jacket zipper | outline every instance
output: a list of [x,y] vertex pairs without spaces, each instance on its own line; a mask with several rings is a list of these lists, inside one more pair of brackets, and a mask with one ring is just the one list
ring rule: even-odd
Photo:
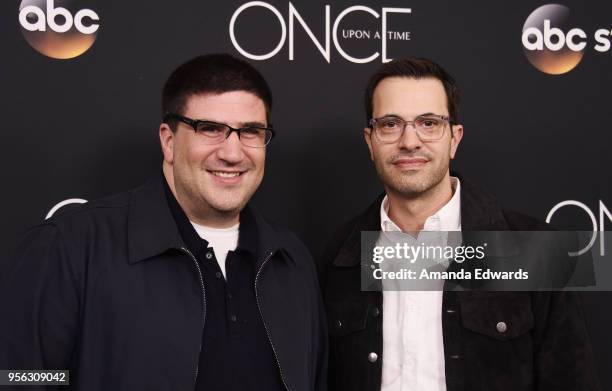
[[[206,296],[202,272],[200,267],[194,255],[185,247],[181,247],[180,249],[191,258],[195,266],[198,273],[199,280],[202,294],[202,316],[203,318],[202,329],[204,329],[205,322],[206,316]],[[197,382],[197,378],[199,370],[199,359],[201,354],[202,348],[202,339],[200,339],[199,351],[195,369],[195,378]]]
[[267,262],[272,258],[273,252],[270,252],[261,265],[259,269],[256,274],[255,281],[255,289],[256,301],[262,322],[266,331],[267,336],[270,344],[272,348],[279,370],[282,382],[286,390],[291,391],[287,385],[280,362],[278,356],[277,352],[272,341],[270,333],[265,321],[263,314],[261,309],[260,300],[257,288],[257,284],[260,274],[264,267]]

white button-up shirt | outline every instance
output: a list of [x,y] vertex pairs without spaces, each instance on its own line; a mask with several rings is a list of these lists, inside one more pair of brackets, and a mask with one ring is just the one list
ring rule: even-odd
[[[446,391],[444,351],[442,329],[442,291],[414,291],[384,290],[383,295],[383,334],[382,391]],[[451,177],[453,195],[449,202],[426,220],[423,231],[461,231],[460,198],[460,183],[457,177]],[[386,196],[381,205],[381,230],[385,232],[402,230],[388,217],[388,198]]]

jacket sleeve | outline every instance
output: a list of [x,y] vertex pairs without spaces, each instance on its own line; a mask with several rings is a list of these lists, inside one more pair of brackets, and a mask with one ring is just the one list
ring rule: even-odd
[[69,369],[78,325],[80,300],[78,279],[74,266],[70,261],[65,243],[57,227],[52,224],[46,223],[30,230],[26,233],[17,250],[17,254],[12,261],[4,286],[0,287],[0,301],[2,314],[0,324],[0,369],[52,369],[65,370]]
[[534,299],[535,315],[542,318],[537,321],[536,355],[537,376],[536,381],[538,391],[583,391],[600,390],[589,336],[587,330],[580,298],[578,292],[563,291],[559,292],[536,293]]

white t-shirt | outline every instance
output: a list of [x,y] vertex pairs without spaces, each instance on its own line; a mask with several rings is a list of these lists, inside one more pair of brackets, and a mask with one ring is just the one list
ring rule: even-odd
[[236,249],[237,247],[239,234],[239,223],[234,226],[227,228],[215,228],[199,225],[193,222],[191,223],[199,236],[208,242],[208,247],[213,249],[216,258],[224,277],[226,278],[226,265],[225,263],[228,252]]

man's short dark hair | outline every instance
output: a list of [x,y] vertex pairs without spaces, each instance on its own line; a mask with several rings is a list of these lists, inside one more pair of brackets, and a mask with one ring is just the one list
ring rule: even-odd
[[439,80],[443,85],[447,99],[447,106],[451,122],[457,123],[458,119],[460,95],[459,89],[453,77],[449,74],[438,64],[428,59],[422,58],[405,58],[403,59],[397,59],[384,64],[373,74],[368,83],[365,94],[365,105],[366,115],[368,123],[372,119],[373,107],[372,103],[374,91],[378,84],[384,79],[391,77],[402,77],[418,79],[431,78]]
[[[196,57],[183,64],[173,71],[165,83],[162,94],[162,121],[168,112],[183,115],[188,99],[192,96],[206,94],[218,94],[235,91],[246,91],[252,93],[261,99],[265,105],[267,120],[270,121],[272,105],[272,96],[270,88],[262,75],[251,64],[227,54],[209,54]],[[168,121],[170,126],[174,129],[176,124],[174,121]]]

